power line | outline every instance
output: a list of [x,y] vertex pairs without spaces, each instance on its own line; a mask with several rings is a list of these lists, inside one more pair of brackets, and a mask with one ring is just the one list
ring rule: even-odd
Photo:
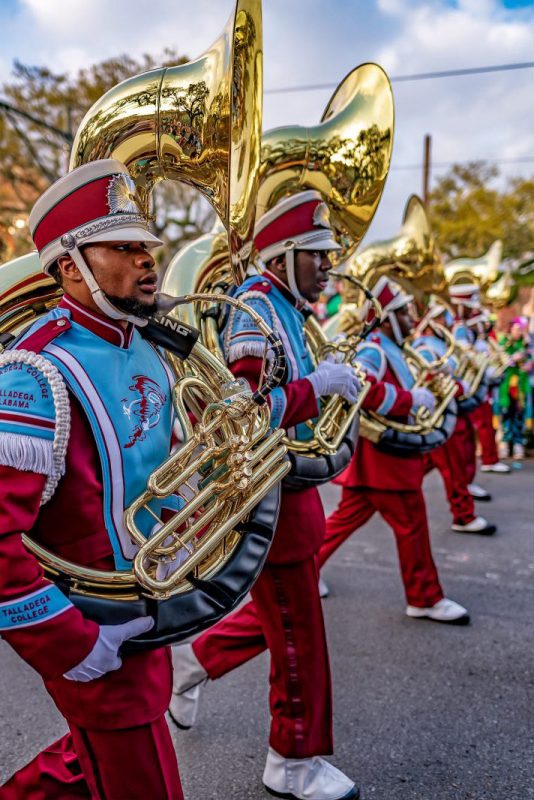
[[[472,163],[481,161],[485,164],[509,164],[534,163],[534,156],[527,156],[523,157],[511,158],[491,159],[481,158],[451,162],[433,162],[431,165],[432,170],[460,165],[467,165]],[[398,170],[421,170],[421,164],[403,165],[391,164],[390,169],[391,171]]]
[[14,114],[26,119],[33,123],[46,129],[64,139],[68,144],[72,144],[74,136],[68,131],[64,131],[46,122],[45,120],[39,119],[25,111],[17,108],[9,104],[2,100],[0,100],[0,110],[4,110],[8,114]]
[[[389,76],[390,82],[403,82],[462,76],[507,71],[534,68],[534,61],[532,62],[522,62],[507,64],[476,67],[423,73],[417,73],[409,75]],[[274,94],[332,89],[337,87],[338,83],[326,83],[322,84],[311,84],[288,87],[281,87],[264,90],[264,94]]]

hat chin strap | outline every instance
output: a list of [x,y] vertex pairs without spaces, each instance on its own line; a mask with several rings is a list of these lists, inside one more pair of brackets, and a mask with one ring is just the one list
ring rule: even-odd
[[295,272],[295,268],[294,249],[292,248],[285,249],[286,270],[289,288],[295,299],[303,303],[308,303],[307,299],[303,297],[298,288]]
[[93,300],[103,314],[113,319],[126,321],[142,327],[146,325],[148,321],[142,318],[121,310],[114,306],[106,297],[101,289],[84,259],[82,254],[78,247],[74,247],[68,251],[74,261],[91,293]]
[[396,316],[395,312],[388,312],[387,316],[392,328],[393,334],[396,342],[400,347],[404,342],[405,338],[402,333]]

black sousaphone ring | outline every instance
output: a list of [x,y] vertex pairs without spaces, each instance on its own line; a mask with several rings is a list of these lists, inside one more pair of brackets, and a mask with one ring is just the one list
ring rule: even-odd
[[[234,506],[221,521],[222,528],[233,537],[225,555],[199,571],[179,565],[176,575],[182,570],[181,578],[166,592],[166,584],[156,585],[155,571],[146,571],[147,582],[140,580],[135,558],[133,570],[109,572],[88,569],[68,562],[47,550],[28,536],[22,536],[26,547],[38,558],[48,576],[86,617],[100,624],[118,624],[143,616],[153,616],[155,626],[148,632],[125,643],[124,650],[145,650],[177,642],[210,626],[234,609],[245,596],[260,573],[268,553],[276,528],[280,502],[280,482],[289,469],[282,431],[270,431],[267,424],[246,444],[232,448],[232,442],[212,446],[214,455],[209,457],[204,453],[200,462],[195,454],[196,440],[188,441],[149,478],[148,487],[158,471],[165,470],[174,457],[174,482],[167,494],[173,494],[173,486],[179,486],[187,469],[191,475],[199,463],[200,477],[195,498],[201,516],[187,515],[191,543],[194,531],[200,532],[199,551],[207,539],[205,516],[210,514],[210,505],[205,512],[202,497],[211,498],[221,479],[230,485],[235,476],[226,449],[244,464],[237,477],[245,480],[242,505],[240,493],[222,494],[221,507],[225,508],[226,496]],[[251,420],[252,409],[264,408],[267,395],[279,382],[285,371],[285,359],[282,344],[263,322],[273,357],[264,382],[257,392],[241,390],[243,395],[215,402],[207,397],[208,409],[215,408],[202,422],[209,421],[218,436],[217,416],[239,414],[243,402]],[[142,335],[182,360],[201,360],[205,351],[198,343],[198,331],[158,313],[149,322]],[[160,536],[160,543],[147,560],[153,565],[161,553],[168,554],[167,539],[159,530],[148,537],[136,538],[136,525],[126,524],[131,536],[140,545],[140,552]],[[6,357],[25,358],[25,351],[7,350]],[[200,562],[194,547],[189,545],[193,568]],[[193,456],[183,462],[179,458],[188,447]],[[222,540],[216,527],[214,534],[214,548]],[[124,520],[133,519],[129,506]],[[187,542],[187,537],[181,531],[178,536]],[[263,416],[268,420],[268,411],[262,410]],[[179,378],[176,385],[188,382]],[[193,430],[198,437],[199,424]],[[211,558],[211,550],[206,550],[207,558]],[[226,298],[219,296],[217,301],[224,302]]]

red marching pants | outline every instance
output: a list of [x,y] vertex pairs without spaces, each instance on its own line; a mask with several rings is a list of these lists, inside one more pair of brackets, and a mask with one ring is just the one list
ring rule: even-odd
[[477,467],[476,460],[476,442],[475,429],[470,415],[459,415],[455,431],[453,435],[458,437],[458,445],[461,449],[462,458],[462,462],[464,466],[466,483],[469,484],[474,481]]
[[465,434],[463,428],[465,424],[459,423],[455,431],[445,444],[425,454],[425,473],[436,467],[439,471],[444,483],[447,498],[454,523],[464,525],[474,520],[476,516],[474,501],[469,491],[468,486],[474,476],[470,465],[466,465],[466,447],[470,447],[470,437]]
[[71,732],[46,749],[9,779],[0,790],[0,800],[115,800],[179,800],[183,800],[183,796],[173,744],[164,716],[154,722],[133,728],[120,730],[90,731],[70,725]]
[[496,442],[496,433],[493,424],[493,415],[490,401],[486,399],[478,408],[473,411],[471,416],[477,432],[481,449],[481,459],[483,465],[493,465],[499,460]]
[[394,531],[407,602],[411,605],[419,607],[431,607],[444,597],[432,556],[425,502],[422,490],[396,491],[366,488],[354,488],[342,487],[342,500],[336,510],[326,521],[326,533],[324,542],[319,552],[319,562],[321,567],[337,548],[355,531],[364,525],[377,511]]
[[286,564],[267,563],[251,592],[253,600],[199,636],[193,644],[194,653],[212,680],[218,678],[246,662],[268,648],[271,654],[270,685],[271,725],[269,743],[274,750],[285,758],[305,758],[317,755],[327,755],[333,753],[331,687],[329,662],[321,603],[318,591],[317,558],[313,555],[302,561]]

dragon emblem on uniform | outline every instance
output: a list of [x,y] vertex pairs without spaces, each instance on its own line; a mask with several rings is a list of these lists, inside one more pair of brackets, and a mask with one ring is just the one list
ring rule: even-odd
[[128,442],[124,445],[125,449],[131,448],[139,441],[144,441],[148,430],[155,427],[159,423],[161,410],[166,400],[166,396],[156,382],[143,375],[136,375],[132,377],[133,383],[129,386],[129,390],[136,393],[137,397],[129,402],[127,398],[122,399],[122,406],[123,412],[135,425]]

